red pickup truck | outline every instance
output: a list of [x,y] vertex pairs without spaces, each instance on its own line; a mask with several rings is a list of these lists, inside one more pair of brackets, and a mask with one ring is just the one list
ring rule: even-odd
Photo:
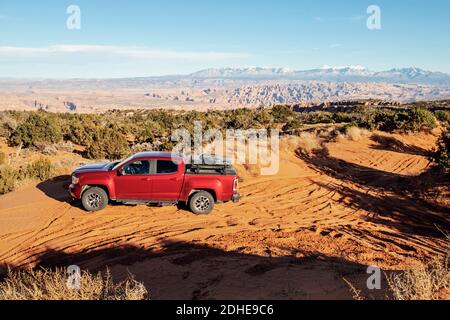
[[76,199],[81,199],[83,207],[89,212],[98,211],[104,209],[110,201],[126,204],[152,204],[159,205],[184,203],[189,206],[190,210],[196,214],[207,214],[212,211],[215,203],[230,202],[228,201],[239,202],[240,198],[238,191],[238,178],[235,169],[229,164],[222,163],[216,164],[210,161],[200,161],[200,164],[185,164],[182,156],[175,156],[171,153],[157,152],[144,152],[135,155],[119,163],[105,163],[88,165],[77,169],[72,173],[72,183],[69,188],[70,195]]

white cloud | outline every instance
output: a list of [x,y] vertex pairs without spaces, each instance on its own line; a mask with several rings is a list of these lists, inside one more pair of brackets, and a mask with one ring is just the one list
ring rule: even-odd
[[336,44],[332,44],[328,47],[332,48],[336,48],[344,46],[343,45],[339,43],[334,43]]
[[205,52],[180,51],[172,50],[161,50],[144,47],[130,46],[113,46],[91,45],[63,45],[53,45],[45,47],[22,47],[0,46],[0,56],[4,56],[16,58],[21,57],[27,58],[46,57],[54,55],[101,55],[124,57],[143,60],[178,60],[201,61],[215,61],[237,59],[247,58],[251,56],[243,53],[227,52],[217,52],[213,51]]

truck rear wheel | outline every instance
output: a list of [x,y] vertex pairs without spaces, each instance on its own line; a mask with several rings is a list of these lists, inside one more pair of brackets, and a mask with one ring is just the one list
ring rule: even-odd
[[82,204],[85,210],[92,212],[98,211],[103,209],[107,206],[108,202],[108,196],[106,192],[101,188],[96,187],[92,187],[85,191],[82,196]]
[[205,191],[199,191],[192,196],[189,203],[189,206],[192,212],[196,214],[208,214],[213,210],[215,201],[213,197],[209,192]]

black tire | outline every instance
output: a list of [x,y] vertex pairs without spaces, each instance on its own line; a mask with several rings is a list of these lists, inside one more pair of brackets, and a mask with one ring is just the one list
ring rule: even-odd
[[204,215],[209,214],[213,210],[215,201],[213,197],[209,192],[205,191],[199,191],[194,194],[190,199],[189,203],[189,207],[192,212],[199,215],[204,214]]
[[92,187],[85,191],[82,196],[82,204],[85,210],[89,212],[93,212],[102,210],[106,207],[109,201],[109,199],[107,193],[101,188],[96,187]]

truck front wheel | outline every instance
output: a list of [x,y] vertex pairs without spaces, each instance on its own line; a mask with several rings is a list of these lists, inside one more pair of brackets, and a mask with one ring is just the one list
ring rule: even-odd
[[107,206],[108,202],[108,196],[106,192],[102,189],[97,187],[92,187],[85,191],[82,196],[82,204],[85,210],[92,212],[98,211],[103,209]]
[[212,195],[208,192],[204,191],[199,191],[192,196],[189,203],[189,206],[192,212],[196,214],[208,214],[213,210],[214,206],[214,199]]

